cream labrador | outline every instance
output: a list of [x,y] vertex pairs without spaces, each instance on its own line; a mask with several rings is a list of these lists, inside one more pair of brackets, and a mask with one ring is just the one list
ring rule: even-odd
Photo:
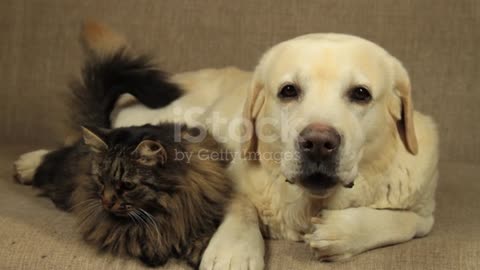
[[[157,111],[137,105],[121,109],[113,118],[115,125],[120,126],[171,119],[189,121],[206,125],[218,139],[226,143],[231,150],[239,153],[231,169],[243,197],[235,202],[206,251],[201,265],[201,269],[261,269],[264,265],[264,244],[262,236],[306,242],[320,259],[332,261],[346,259],[356,254],[378,247],[402,242],[428,234],[434,222],[435,193],[437,178],[438,140],[437,129],[433,120],[413,109],[410,80],[406,70],[398,60],[376,44],[354,36],[338,34],[310,34],[281,43],[267,51],[253,73],[232,68],[200,70],[176,75],[173,80],[190,91],[169,108]],[[197,118],[190,110],[197,107]]]
[[[342,260],[373,248],[402,242],[428,234],[434,222],[435,192],[437,179],[438,137],[433,119],[413,110],[410,81],[407,72],[400,62],[376,44],[354,36],[338,34],[310,34],[280,43],[267,51],[253,73],[234,68],[208,69],[174,75],[173,80],[188,90],[186,94],[166,108],[153,111],[140,104],[130,105],[128,96],[120,99],[112,120],[115,127],[153,123],[167,120],[184,121],[205,126],[236,155],[230,169],[237,183],[239,194],[204,254],[200,269],[262,269],[264,265],[264,241],[262,235],[269,238],[303,241],[311,247],[319,259],[331,261]],[[91,47],[100,51],[115,48],[115,40],[124,42],[122,38],[112,38],[111,32],[103,39],[97,36],[91,40]]]

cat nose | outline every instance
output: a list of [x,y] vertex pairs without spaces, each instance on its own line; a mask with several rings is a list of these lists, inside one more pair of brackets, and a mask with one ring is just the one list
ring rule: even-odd
[[117,199],[115,195],[114,195],[110,198],[108,198],[104,196],[103,198],[102,196],[102,204],[104,207],[104,208],[108,210],[112,208],[115,203]]

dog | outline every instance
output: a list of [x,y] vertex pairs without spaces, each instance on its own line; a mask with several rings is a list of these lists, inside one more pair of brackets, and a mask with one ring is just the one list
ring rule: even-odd
[[[264,54],[254,71],[250,72],[231,67],[220,69],[207,69],[174,75],[172,80],[188,91],[166,108],[150,109],[138,102],[131,104],[132,96],[121,97],[111,119],[114,127],[145,124],[168,120],[191,122],[203,125],[232,151],[238,154],[231,163],[230,172],[234,175],[239,195],[229,208],[228,213],[206,249],[200,269],[264,269],[264,237],[302,241],[312,248],[318,258],[325,261],[338,261],[377,247],[399,243],[427,235],[434,224],[435,192],[438,175],[437,169],[439,139],[433,119],[413,109],[412,90],[408,73],[399,60],[374,43],[355,36],[329,33],[304,35],[275,45]],[[90,46],[100,48],[111,46],[112,40],[125,40],[121,38],[103,40],[97,37]]]

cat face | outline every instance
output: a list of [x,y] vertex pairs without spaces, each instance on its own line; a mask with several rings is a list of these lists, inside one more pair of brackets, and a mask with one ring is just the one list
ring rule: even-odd
[[[130,217],[144,213],[154,213],[163,210],[163,198],[174,192],[181,181],[178,177],[182,173],[171,173],[172,169],[178,169],[179,165],[168,159],[167,148],[171,148],[170,143],[166,142],[162,144],[158,139],[152,138],[147,139],[131,134],[124,130],[102,130],[90,128],[83,128],[84,143],[89,146],[93,154],[91,172],[94,183],[91,190],[92,196],[98,196],[99,201],[105,211],[117,217]],[[122,132],[122,143],[114,142],[112,138],[118,136]]]

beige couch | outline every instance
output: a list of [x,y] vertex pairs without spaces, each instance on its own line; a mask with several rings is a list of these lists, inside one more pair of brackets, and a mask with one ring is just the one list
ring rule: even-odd
[[[479,44],[480,40],[480,2],[476,0],[442,1],[355,0],[319,1],[267,1],[245,0],[240,1],[148,0],[127,1],[61,0],[0,0],[0,7],[0,170],[0,269],[143,269],[137,261],[99,254],[83,243],[75,231],[73,217],[54,208],[48,200],[37,196],[31,188],[16,184],[12,178],[12,161],[23,151],[54,145],[62,141],[66,107],[62,100],[68,81],[79,73],[82,55],[78,40],[79,25],[84,18],[100,19],[126,34],[137,47],[154,54],[165,69],[174,72],[200,68],[233,65],[248,69],[253,68],[261,54],[270,46],[283,40],[309,32],[344,32],[362,36],[380,44],[404,62],[412,77],[415,104],[418,109],[434,116],[440,125],[441,143],[440,181],[437,196],[436,224],[430,236],[403,244],[373,250],[344,263],[320,263],[315,261],[309,249],[304,244],[282,241],[267,241],[267,267],[273,269],[480,269],[480,210],[478,197],[480,192],[480,72]],[[168,269],[184,269],[185,265],[170,263]]]

